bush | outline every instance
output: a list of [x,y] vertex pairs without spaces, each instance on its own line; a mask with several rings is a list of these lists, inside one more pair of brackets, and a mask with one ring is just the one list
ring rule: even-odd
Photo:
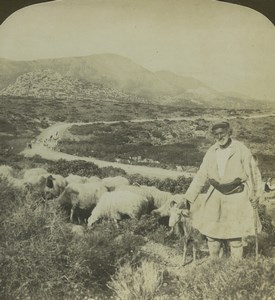
[[60,159],[60,160],[50,163],[48,170],[51,173],[55,173],[60,174],[66,178],[69,174],[73,174],[81,176],[88,176],[86,177],[95,176],[93,175],[101,177],[101,171],[99,167],[93,163],[92,162],[88,162],[81,160],[67,161],[63,159]]
[[0,208],[1,206],[0,215],[0,224],[2,224],[3,223],[5,219],[9,218],[12,213],[17,206],[22,204],[22,193],[9,184],[8,181],[0,176]]
[[263,258],[258,263],[253,259],[246,259],[239,262],[235,262],[229,259],[227,260],[213,260],[210,262],[189,270],[188,272],[184,273],[181,282],[181,290],[180,299],[209,299],[213,300],[224,299],[274,299],[275,295],[275,266],[272,260]]
[[100,295],[100,299],[105,295],[110,296],[110,290],[106,290],[106,283],[110,280],[110,276],[115,273],[118,262],[133,261],[138,252],[138,248],[145,243],[143,238],[134,234],[127,230],[122,233],[111,223],[105,222],[98,224],[92,232],[85,232],[83,237],[76,239],[72,232],[70,224],[66,224],[62,214],[57,208],[54,200],[42,204],[40,197],[32,194],[22,195],[2,182],[0,193],[1,204],[6,203],[1,213],[0,266],[0,299],[7,299],[79,299]]
[[127,300],[143,300],[152,299],[160,287],[162,283],[163,275],[163,270],[160,270],[158,265],[155,264],[146,260],[142,260],[139,266],[132,266],[128,263],[120,267],[120,268],[113,278],[109,285],[110,288],[115,291],[116,295],[116,299]]
[[162,180],[161,179],[145,177],[139,174],[133,174],[135,175],[130,175],[126,176],[130,183],[130,184],[137,183],[141,185],[154,186],[160,190],[169,192],[173,194],[176,193],[185,193],[192,180],[192,178],[185,178],[184,176],[180,176],[176,179],[167,178]]

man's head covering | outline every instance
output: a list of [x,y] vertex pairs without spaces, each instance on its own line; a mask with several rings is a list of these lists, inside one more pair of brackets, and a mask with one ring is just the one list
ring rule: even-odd
[[212,125],[211,130],[213,131],[219,128],[229,129],[230,127],[230,126],[229,122],[225,121],[219,121],[217,122],[216,122]]

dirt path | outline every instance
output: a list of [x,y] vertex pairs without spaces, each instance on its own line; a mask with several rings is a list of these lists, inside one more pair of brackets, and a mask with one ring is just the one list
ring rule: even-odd
[[[54,150],[59,140],[61,140],[65,132],[73,125],[94,124],[99,122],[92,122],[90,123],[57,123],[49,127],[39,134],[35,140],[32,144],[32,148],[27,148],[22,151],[22,154],[27,157],[32,157],[36,155],[40,155],[43,158],[50,160],[55,160],[64,159],[69,161],[76,160],[83,160],[88,162],[92,162],[101,167],[106,167],[110,166],[116,168],[120,168],[124,170],[127,174],[139,174],[146,177],[151,178],[156,178],[161,179],[170,178],[175,179],[181,176],[189,177],[193,177],[193,173],[189,172],[161,169],[163,168],[152,167],[133,165],[124,164],[115,162],[111,162],[100,160],[95,158],[72,155]],[[111,122],[103,122],[107,124],[121,122],[119,121],[113,121]],[[143,122],[149,120],[134,120],[134,122]]]
[[[100,167],[106,167],[110,166],[123,169],[127,174],[139,174],[146,177],[162,179],[169,178],[175,179],[180,176],[193,177],[194,173],[175,170],[168,170],[160,168],[141,166],[124,164],[115,162],[109,162],[89,157],[85,157],[72,155],[61,152],[55,150],[59,140],[61,140],[65,132],[74,125],[82,125],[102,123],[107,124],[114,124],[122,122],[133,122],[135,123],[166,120],[174,121],[185,120],[194,120],[199,117],[179,117],[177,118],[141,119],[134,120],[114,121],[93,122],[83,123],[85,122],[69,123],[57,123],[43,130],[32,143],[31,148],[28,147],[21,153],[27,157],[31,157],[37,155],[49,160],[55,160],[64,159],[69,161],[76,160],[82,160],[95,163]],[[257,115],[247,116],[244,118],[261,118],[269,116],[275,116],[273,113],[268,115]],[[217,117],[207,117],[206,120],[212,121],[217,119]],[[231,119],[237,118],[233,116],[229,118]]]
[[32,157],[36,155],[39,155],[43,158],[50,160],[55,160],[64,159],[69,161],[76,160],[83,160],[89,162],[93,162],[101,168],[110,166],[123,169],[126,173],[131,175],[134,174],[139,174],[146,177],[151,178],[156,178],[161,179],[170,178],[175,179],[181,176],[191,177],[194,174],[187,172],[176,171],[150,167],[143,166],[129,165],[120,163],[110,162],[104,161],[89,157],[85,157],[72,155],[50,149],[42,144],[33,144],[32,149],[26,149],[21,153],[27,157]]

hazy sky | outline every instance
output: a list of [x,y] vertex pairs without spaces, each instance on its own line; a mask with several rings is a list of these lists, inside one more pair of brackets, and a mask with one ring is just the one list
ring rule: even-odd
[[0,26],[0,57],[19,60],[30,60],[34,59],[70,56],[80,56],[101,53],[116,53],[127,57],[153,71],[165,69],[173,71],[181,75],[191,76],[201,80],[210,86],[220,91],[228,91],[245,94],[255,98],[275,100],[275,28],[269,20],[259,13],[248,8],[227,3],[209,0],[75,0],[63,0],[29,6],[14,13]]

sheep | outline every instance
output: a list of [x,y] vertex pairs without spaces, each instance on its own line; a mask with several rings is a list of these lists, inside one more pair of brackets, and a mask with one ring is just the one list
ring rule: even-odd
[[154,206],[157,208],[159,208],[164,204],[171,198],[172,194],[168,192],[162,191],[157,188],[153,186],[148,186],[142,185],[141,187],[149,193],[151,193],[152,196],[154,200]]
[[[153,215],[157,215],[161,217],[169,217],[170,215],[170,211],[171,207],[170,205],[171,201],[176,201],[174,202],[179,203],[186,198],[184,194],[176,194],[174,195],[170,195],[170,197],[158,208],[153,210],[152,213]],[[195,214],[198,210],[201,204],[202,203],[203,203],[206,197],[206,194],[200,194],[196,200],[192,205],[191,210],[192,214]]]
[[53,174],[46,177],[45,192],[45,194],[47,199],[53,197],[58,197],[64,190],[68,183],[64,177],[60,175],[56,174]]
[[148,213],[150,213],[155,207],[154,202],[154,198],[151,192],[145,188],[144,187],[146,186],[127,185],[123,185],[125,186],[121,186],[116,189],[118,191],[129,191],[145,197],[147,199],[148,203]]
[[196,254],[199,247],[199,243],[202,239],[202,236],[197,229],[192,226],[192,222],[190,216],[190,207],[187,200],[180,202],[180,209],[176,201],[170,201],[170,208],[169,227],[171,227],[170,234],[174,232],[181,238],[183,239],[183,246],[182,265],[185,265],[186,261],[186,255],[188,243],[192,241],[193,255],[193,262],[196,263]]
[[12,167],[5,165],[1,165],[0,168],[0,177],[5,178],[9,184],[10,184],[17,188],[22,189],[24,188],[24,182],[22,179],[14,177],[16,176],[14,169]]
[[3,177],[7,178],[8,179],[9,177],[13,177],[14,173],[14,171],[12,167],[5,165],[1,165],[0,168],[0,176]]
[[102,182],[100,178],[96,176],[86,177],[87,176],[82,176],[71,174],[69,175],[65,178],[68,183],[69,184],[74,183],[72,184],[76,183],[80,183],[95,182],[101,183]]
[[83,183],[87,182],[88,178],[89,177],[82,176],[71,174],[69,175],[65,178],[68,184],[75,183]]
[[83,223],[87,223],[87,220],[90,215],[92,210],[97,204],[99,199],[107,190],[105,187],[96,183],[86,182],[88,183],[79,183],[69,184],[57,199],[58,204],[65,210],[70,212],[70,220],[73,224],[75,218],[79,224]]
[[156,209],[160,207],[168,201],[172,196],[172,194],[168,192],[162,191],[152,186],[140,185],[136,185],[121,186],[116,189],[117,190],[127,190],[131,191],[136,192],[145,196],[148,200],[152,202],[153,204],[152,208]]
[[98,182],[98,183],[103,181],[98,177],[96,176],[92,176],[88,178],[87,181],[88,182]]
[[128,180],[124,177],[120,176],[115,176],[117,177],[107,177],[103,179],[102,180],[102,184],[109,190],[107,191],[112,191],[119,187],[119,186],[128,185],[130,184]]
[[50,174],[43,168],[30,168],[32,169],[27,169],[25,170],[23,175],[23,179],[26,181],[33,177],[35,178],[36,177],[42,175],[47,176]]
[[44,197],[44,195],[47,179],[47,177],[43,175],[37,175],[39,176],[34,176],[27,178],[29,179],[24,179],[22,180],[23,184],[23,188],[29,191],[42,193]]
[[98,203],[92,212],[92,213],[88,220],[88,228],[91,228],[94,223],[101,218],[106,217],[114,220],[117,226],[118,226],[117,222],[122,219],[125,215],[131,218],[138,219],[140,218],[140,216],[148,211],[148,205],[149,205],[148,201],[144,196],[128,191],[111,191],[113,192],[106,193],[101,197]]

